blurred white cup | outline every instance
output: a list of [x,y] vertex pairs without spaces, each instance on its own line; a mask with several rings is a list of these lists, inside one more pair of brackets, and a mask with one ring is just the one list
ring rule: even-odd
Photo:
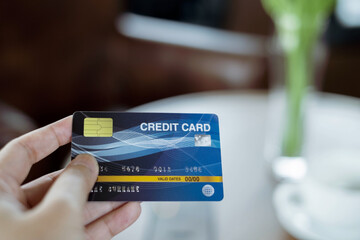
[[312,219],[328,228],[334,227],[335,228],[360,228],[360,149],[358,150],[341,150],[332,151],[330,150],[325,153],[317,154],[311,156],[308,175],[300,185],[300,187],[304,201],[305,209]]

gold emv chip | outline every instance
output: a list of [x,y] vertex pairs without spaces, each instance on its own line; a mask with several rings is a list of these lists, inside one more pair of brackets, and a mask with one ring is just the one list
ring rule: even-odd
[[84,121],[84,136],[87,137],[112,137],[113,131],[113,119],[111,118],[85,118]]

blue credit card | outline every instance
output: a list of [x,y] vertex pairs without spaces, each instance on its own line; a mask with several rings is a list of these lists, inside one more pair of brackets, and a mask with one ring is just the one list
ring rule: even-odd
[[223,190],[220,141],[218,117],[214,114],[153,113],[107,112],[80,111],[73,114],[73,127],[71,153],[72,159],[79,154],[85,153],[93,155],[99,163],[99,176],[89,196],[89,201],[219,201],[223,199]]

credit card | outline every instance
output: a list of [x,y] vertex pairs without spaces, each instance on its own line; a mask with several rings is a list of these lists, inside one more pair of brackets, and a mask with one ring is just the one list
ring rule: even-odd
[[216,114],[156,113],[109,112],[80,111],[73,114],[73,122],[71,156],[73,160],[79,154],[85,153],[93,155],[99,163],[99,176],[89,195],[89,201],[219,201],[223,199],[223,187],[219,127],[219,121]]

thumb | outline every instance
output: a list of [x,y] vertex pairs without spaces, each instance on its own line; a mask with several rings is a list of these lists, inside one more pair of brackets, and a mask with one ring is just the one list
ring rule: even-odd
[[87,200],[88,195],[96,180],[98,175],[98,166],[97,162],[93,156],[85,154],[81,154],[76,157],[65,169],[62,173],[57,179],[49,190],[44,199],[44,205],[62,200],[69,204],[76,209],[82,209],[85,204]]

